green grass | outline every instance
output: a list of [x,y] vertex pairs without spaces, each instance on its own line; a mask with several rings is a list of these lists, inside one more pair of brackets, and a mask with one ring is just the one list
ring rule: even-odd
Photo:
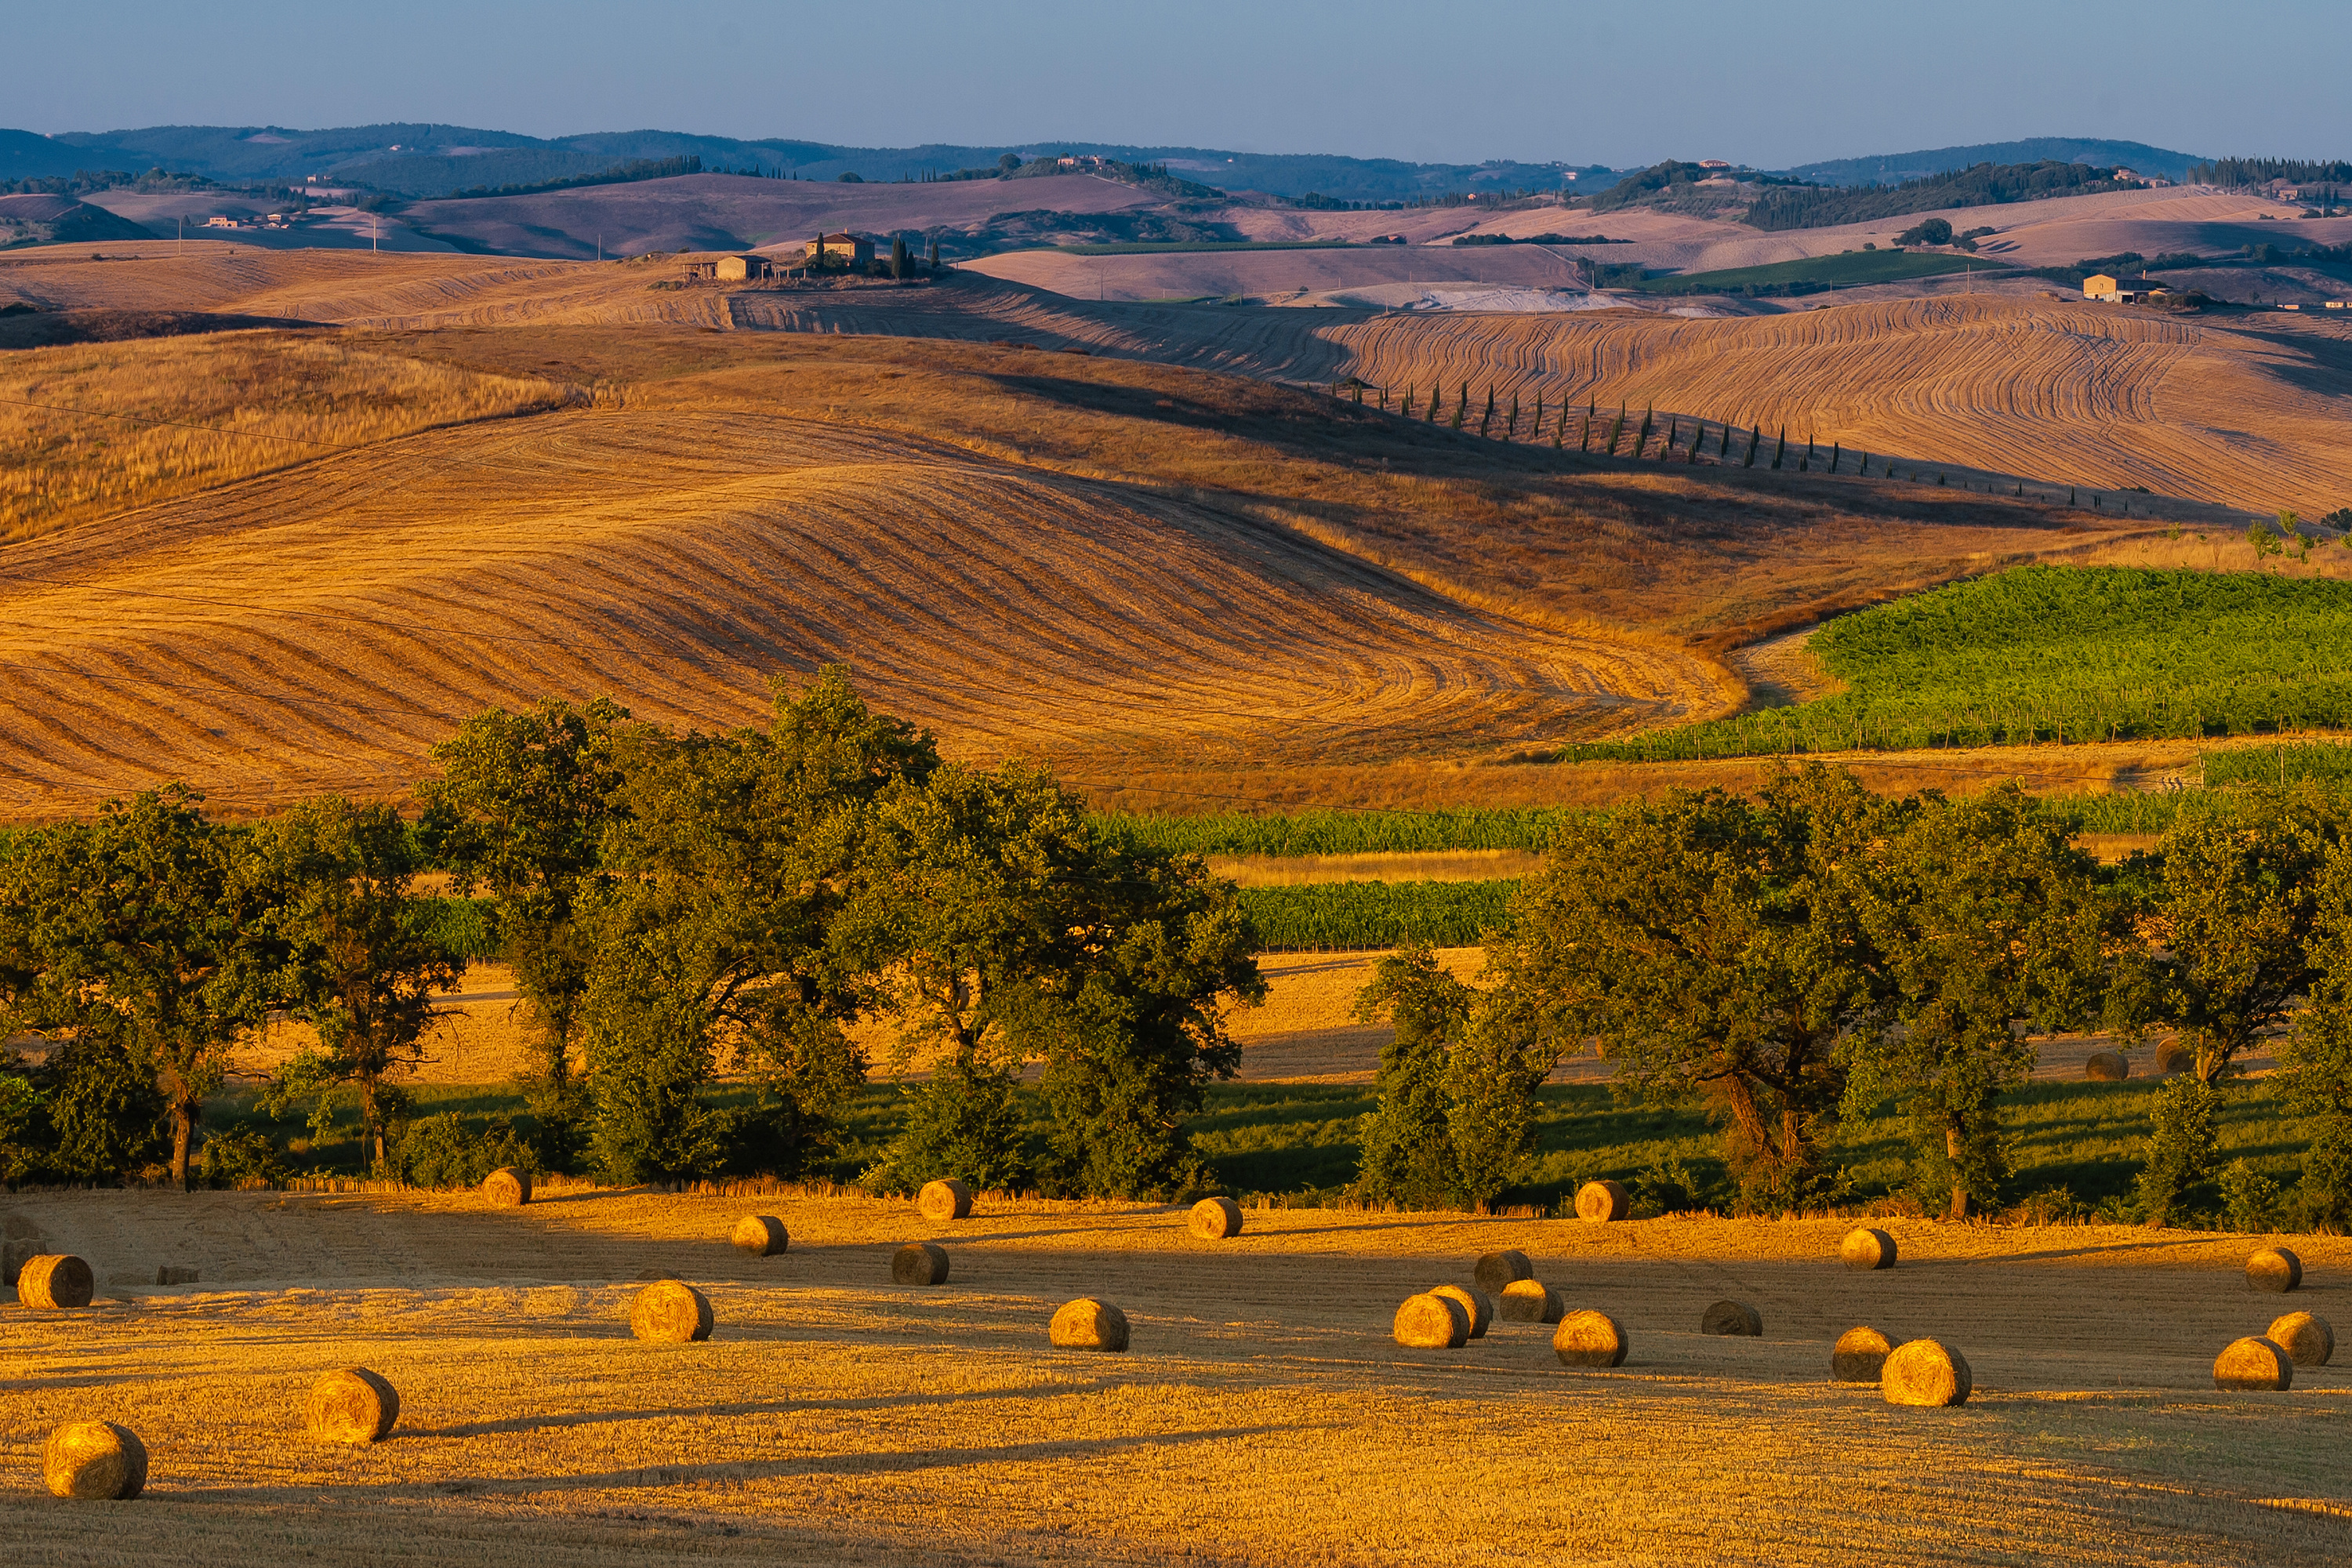
[[1292,814],[1253,815],[1232,813],[1190,816],[1114,814],[1096,817],[1097,829],[1149,847],[1208,856],[1295,857],[1482,849],[1543,850],[1563,821],[1580,814],[1560,808],[1462,808],[1423,811],[1307,809]]
[[1258,931],[1262,952],[1347,950],[1388,947],[1416,940],[1435,946],[1475,946],[1486,929],[1507,924],[1509,906],[1520,885],[1515,878],[1497,880],[1326,883],[1241,889],[1241,900]]
[[1683,760],[1702,757],[2256,734],[2352,724],[2352,584],[2269,575],[2111,568],[2024,567],[1834,619],[1813,636],[1811,652],[1849,690],[1809,703],[1671,730],[1633,741],[1578,745],[1562,753],[1567,759]]
[[2352,784],[2352,743],[2325,742],[2282,742],[2273,746],[2243,747],[2210,754],[2205,760],[2205,780],[2210,784],[2286,785],[2307,780],[2332,786]]
[[1745,268],[1650,278],[1634,286],[1644,291],[1667,294],[1792,292],[1895,282],[1965,270],[1991,274],[2013,269],[1972,258],[1896,250],[1851,252]]

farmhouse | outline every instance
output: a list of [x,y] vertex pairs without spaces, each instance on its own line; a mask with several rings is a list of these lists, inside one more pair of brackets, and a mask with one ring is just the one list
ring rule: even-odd
[[821,236],[808,244],[805,255],[812,263],[840,262],[860,265],[871,262],[876,255],[873,241],[843,231]]
[[711,260],[689,263],[689,276],[724,281],[748,281],[769,278],[773,275],[774,268],[770,258],[751,254],[720,256]]
[[2168,287],[2154,279],[2144,277],[2120,279],[2102,273],[2095,273],[2085,279],[2083,287],[2084,299],[2110,302],[2139,302],[2172,292]]

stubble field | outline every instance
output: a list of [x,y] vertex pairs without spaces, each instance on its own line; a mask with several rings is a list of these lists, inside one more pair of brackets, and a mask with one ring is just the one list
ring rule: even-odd
[[[194,1261],[205,1282],[173,1291],[115,1284],[90,1311],[64,1318],[0,1310],[9,1363],[0,1388],[0,1510],[20,1561],[116,1563],[177,1556],[553,1564],[675,1559],[910,1563],[1459,1561],[1654,1563],[2336,1562],[2352,1548],[2352,1494],[2338,1461],[2350,1384],[2336,1368],[2301,1373],[2286,1394],[2215,1394],[2210,1357],[2291,1305],[2326,1312],[2351,1257],[2341,1243],[2297,1237],[2312,1278],[2299,1299],[2251,1294],[2238,1272],[2249,1238],[2083,1228],[1995,1231],[1896,1223],[1904,1261],[1891,1273],[1849,1275],[1832,1257],[1845,1222],[1664,1220],[1610,1226],[1456,1216],[1257,1211],[1234,1242],[1191,1240],[1181,1212],[1139,1205],[993,1205],[941,1236],[907,1205],[859,1199],[693,1197],[564,1187],[522,1211],[492,1211],[474,1195],[53,1194],[13,1205],[112,1277]],[[1615,1372],[1562,1369],[1541,1325],[1504,1322],[1461,1352],[1400,1351],[1385,1331],[1396,1301],[1517,1246],[1570,1302],[1618,1316],[1633,1349]],[[1826,1377],[1830,1342],[1856,1322],[1951,1342],[1970,1358],[1978,1391],[1961,1410],[1902,1410]],[[154,1455],[148,1492],[137,1504],[67,1508],[36,1497],[38,1445],[52,1423],[85,1415],[132,1426]],[[401,1426],[373,1449],[318,1447],[299,1433],[298,1401],[312,1378],[342,1364],[371,1365],[401,1389]],[[622,1321],[639,1277],[682,1276],[710,1294],[719,1327],[704,1345],[637,1344]],[[1052,1350],[1044,1327],[1056,1304],[1085,1293],[1119,1302],[1134,1321],[1134,1349],[1120,1356]],[[889,1285],[889,1249],[937,1235],[952,1251],[950,1283],[927,1291]],[[751,1260],[721,1239],[742,1212],[778,1213],[793,1237],[789,1254]],[[1727,1296],[1762,1311],[1760,1340],[1698,1334],[1701,1310]]]

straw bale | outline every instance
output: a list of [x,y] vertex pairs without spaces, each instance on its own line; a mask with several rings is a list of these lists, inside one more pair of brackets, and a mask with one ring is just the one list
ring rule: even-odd
[[1082,1298],[1065,1304],[1055,1315],[1050,1325],[1050,1340],[1055,1347],[1123,1352],[1129,1346],[1129,1326],[1124,1312],[1118,1307],[1093,1298]]
[[2155,1063],[2159,1075],[2168,1077],[2192,1069],[2195,1065],[2195,1053],[2192,1047],[2181,1042],[2175,1035],[2158,1043],[2155,1052]]
[[89,1264],[77,1256],[59,1254],[36,1256],[22,1265],[16,1284],[20,1305],[34,1310],[66,1310],[88,1307],[94,1293],[94,1276]]
[[929,1182],[922,1188],[918,1200],[919,1212],[935,1223],[968,1218],[972,1211],[972,1192],[961,1180],[941,1179]]
[[2092,1081],[2124,1081],[2129,1078],[2129,1063],[2120,1052],[2104,1051],[2092,1054],[2085,1061],[2085,1078]]
[[2281,1294],[2297,1289],[2302,1281],[2302,1268],[2298,1256],[2289,1249],[2279,1247],[2260,1251],[2251,1256],[2246,1264],[2246,1276],[2250,1286],[2255,1289]]
[[1834,1344],[1832,1361],[1832,1381],[1843,1383],[1879,1383],[1886,1359],[1897,1346],[1887,1335],[1874,1327],[1863,1325],[1846,1331]]
[[2275,1318],[2263,1336],[2284,1349],[2296,1366],[2312,1367],[2326,1365],[2332,1358],[2334,1342],[2332,1327],[2326,1319],[2301,1310]]
[[1429,1292],[1411,1296],[1398,1308],[1392,1322],[1392,1336],[1400,1345],[1411,1348],[1451,1349],[1463,1347],[1471,1336],[1471,1314],[1462,1302],[1453,1297]]
[[1560,1321],[1565,1310],[1563,1300],[1555,1289],[1531,1279],[1517,1279],[1507,1284],[1499,1295],[1500,1316],[1508,1321],[1555,1323]]
[[147,1479],[148,1454],[141,1439],[128,1428],[108,1422],[82,1421],[62,1424],[52,1432],[44,1447],[43,1466],[46,1483],[53,1495],[65,1499],[128,1500],[140,1495]]
[[1586,1183],[1579,1189],[1576,1203],[1579,1217],[1589,1222],[1604,1223],[1622,1221],[1630,1217],[1632,1204],[1631,1194],[1623,1184],[1614,1180],[1596,1180]]
[[1435,1288],[1431,1293],[1456,1301],[1470,1314],[1469,1338],[1477,1339],[1486,1335],[1496,1315],[1496,1304],[1493,1295],[1481,1289],[1448,1284]]
[[530,1173],[520,1168],[509,1166],[495,1170],[484,1180],[481,1191],[492,1205],[499,1206],[521,1206],[532,1201],[532,1184]]
[[1612,1317],[1596,1310],[1583,1310],[1562,1317],[1553,1337],[1552,1345],[1562,1365],[1615,1367],[1624,1363],[1629,1342],[1622,1325]]
[[1474,1269],[1474,1279],[1478,1288],[1498,1295],[1511,1282],[1533,1278],[1532,1265],[1525,1253],[1515,1249],[1486,1253],[1477,1260]]
[[1861,1227],[1848,1233],[1842,1242],[1840,1251],[1841,1259],[1849,1269],[1860,1271],[1890,1268],[1895,1265],[1898,1251],[1895,1239],[1888,1231],[1871,1227]]
[[1965,1404],[1972,1389],[1972,1373],[1964,1356],[1958,1351],[1930,1338],[1909,1341],[1890,1352],[1884,1363],[1880,1380],[1884,1396],[1889,1404],[1922,1406],[1951,1406]]
[[733,1247],[755,1256],[763,1257],[784,1253],[788,1248],[788,1233],[780,1218],[768,1215],[746,1215],[738,1222],[732,1233]]
[[910,1243],[896,1251],[892,1262],[892,1273],[895,1283],[911,1286],[934,1286],[945,1283],[950,1276],[950,1258],[945,1249],[933,1243]]
[[194,1265],[163,1264],[158,1267],[155,1283],[160,1287],[167,1287],[198,1283],[200,1279],[200,1268]]
[[370,1444],[389,1436],[399,1415],[399,1398],[395,1388],[381,1375],[367,1368],[351,1367],[327,1373],[311,1386],[305,1404],[305,1426],[310,1436],[317,1440],[350,1444]]
[[1704,1334],[1759,1338],[1763,1331],[1762,1319],[1759,1310],[1744,1302],[1727,1299],[1715,1301],[1703,1312],[1700,1329]]
[[1233,1199],[1223,1197],[1201,1199],[1191,1210],[1188,1224],[1190,1234],[1198,1238],[1211,1240],[1227,1239],[1241,1234],[1244,1223],[1243,1211]]
[[2285,1349],[2267,1337],[2243,1337],[2232,1342],[2215,1360],[2213,1373],[2216,1389],[2226,1391],[2283,1391],[2291,1387],[2294,1363]]
[[708,1340],[715,1323],[709,1300],[698,1289],[676,1279],[663,1279],[640,1290],[632,1302],[630,1320],[633,1333],[640,1340],[668,1342],[686,1342]]

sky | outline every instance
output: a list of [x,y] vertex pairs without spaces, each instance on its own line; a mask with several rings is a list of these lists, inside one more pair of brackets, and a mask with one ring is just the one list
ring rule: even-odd
[[1671,6],[1431,0],[1188,0],[1153,4],[922,0],[693,5],[613,0],[415,0],[364,5],[279,0],[108,0],[100,30],[85,6],[13,5],[0,125],[52,133],[183,123],[318,128],[404,121],[449,123],[539,135],[643,129],[877,146],[1087,141],[1464,163],[1502,158],[1635,166],[1667,157],[1722,157],[1763,167],[2041,135],[2126,139],[2202,155],[2352,156],[2352,104],[2338,70],[2348,7],[2343,0],[2137,1],[2119,10],[2001,0],[1927,5],[1912,0],[1684,0]]

